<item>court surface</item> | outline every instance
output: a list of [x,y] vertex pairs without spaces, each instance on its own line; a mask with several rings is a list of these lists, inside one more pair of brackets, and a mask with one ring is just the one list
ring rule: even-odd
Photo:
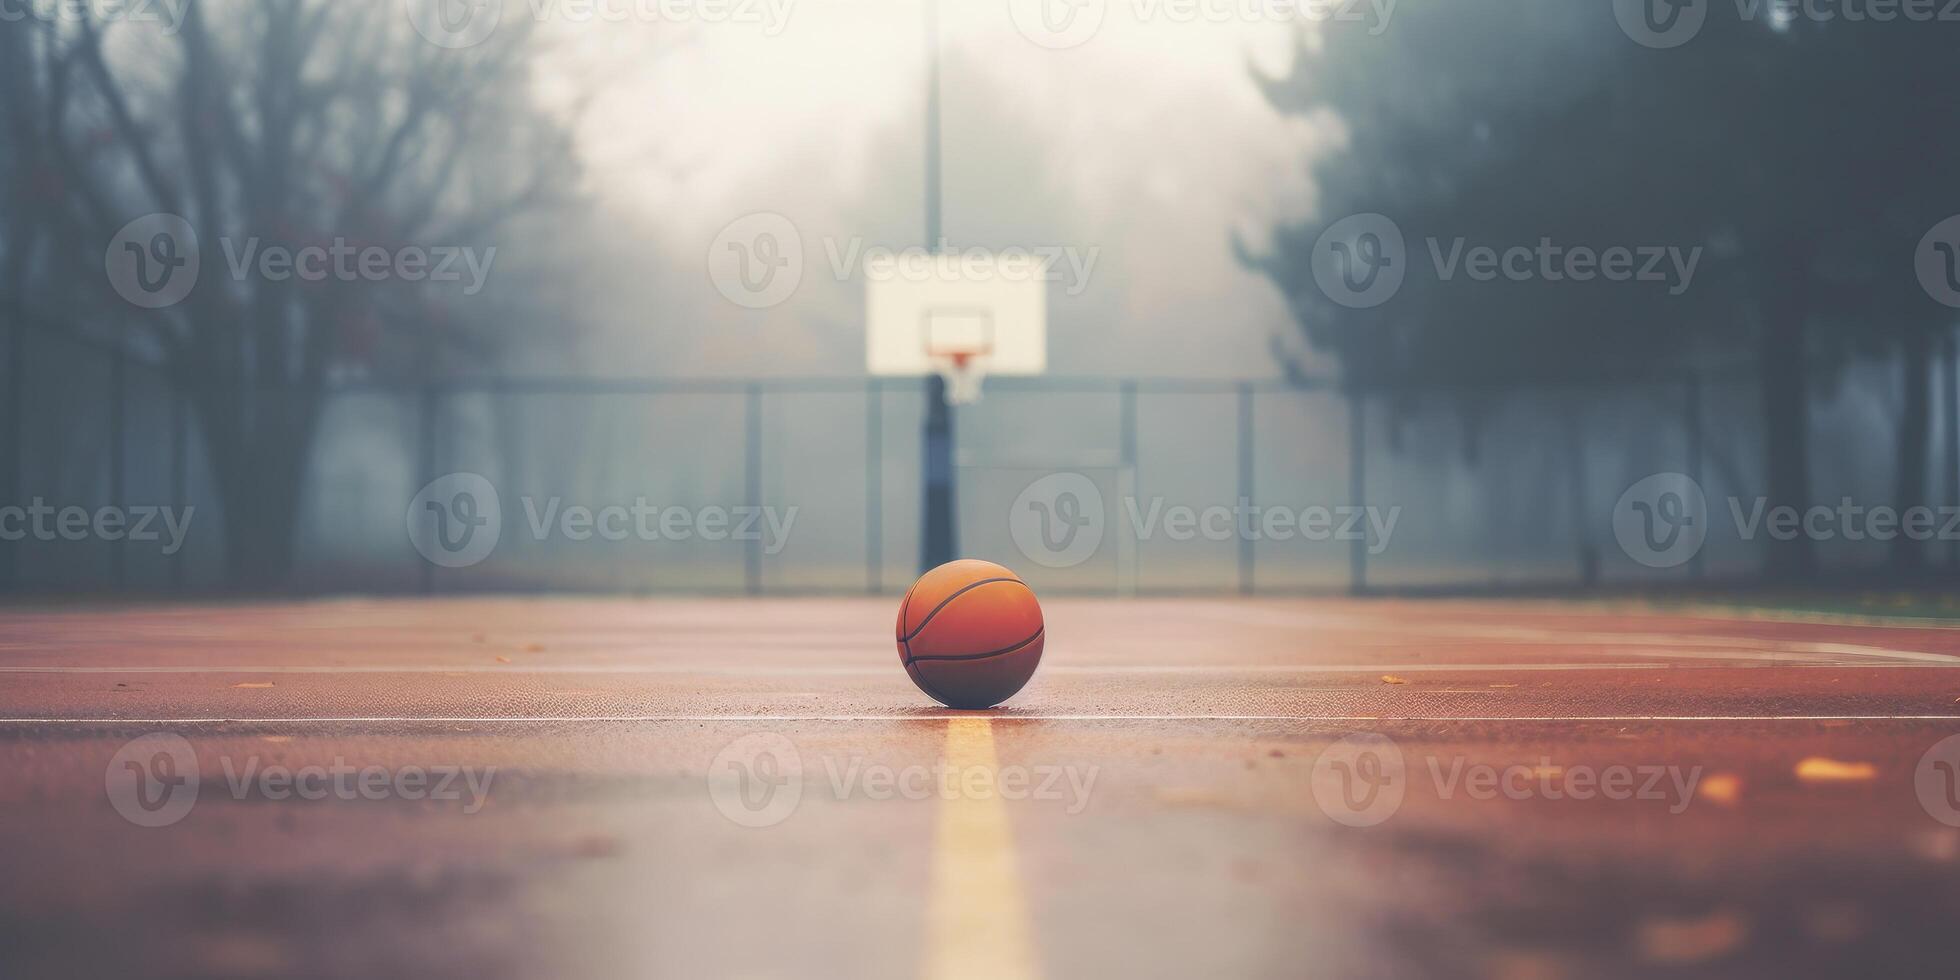
[[1960,767],[1960,677],[1960,631],[1940,625],[1785,618],[1611,604],[1368,600],[1049,600],[1045,663],[1030,686],[1000,711],[961,714],[932,707],[903,674],[892,643],[896,599],[769,600],[472,598],[219,605],[13,606],[0,621],[0,975],[609,977],[1454,976],[1505,977],[1891,975],[1946,973],[1960,900]]

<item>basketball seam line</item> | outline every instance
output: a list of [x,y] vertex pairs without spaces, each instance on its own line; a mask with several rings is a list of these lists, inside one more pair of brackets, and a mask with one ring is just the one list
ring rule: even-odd
[[1011,577],[1005,578],[996,577],[977,581],[964,586],[943,600],[922,620],[917,629],[900,638],[906,641],[917,636],[930,622],[936,615],[955,599],[966,592],[984,585],[1011,582],[1027,586],[1020,579]]
[[945,655],[909,656],[909,642],[906,651],[909,657],[908,663],[944,661],[968,661],[984,659],[1009,654],[1026,647],[1042,637],[1045,630],[1045,625],[1025,640],[1005,648],[985,653],[965,655]]

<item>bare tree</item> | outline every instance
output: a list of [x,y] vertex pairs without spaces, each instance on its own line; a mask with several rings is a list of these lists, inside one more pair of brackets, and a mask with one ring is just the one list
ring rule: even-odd
[[[472,48],[446,49],[415,33],[398,4],[360,0],[195,0],[177,26],[83,19],[0,24],[0,61],[24,66],[30,78],[8,107],[9,136],[0,165],[16,195],[0,216],[7,302],[66,331],[104,336],[154,358],[193,407],[223,505],[227,568],[238,585],[279,583],[290,566],[302,484],[330,380],[349,372],[405,378],[428,378],[495,355],[498,335],[526,313],[503,303],[467,303],[455,284],[365,267],[354,255],[457,248],[485,252],[526,218],[576,199],[570,119],[538,106],[532,76],[541,44],[520,18]],[[195,232],[200,277],[183,301],[151,312],[118,302],[103,274],[104,248],[131,220],[158,213],[181,216]],[[336,249],[333,269],[311,276],[269,273],[251,260],[266,247]]]

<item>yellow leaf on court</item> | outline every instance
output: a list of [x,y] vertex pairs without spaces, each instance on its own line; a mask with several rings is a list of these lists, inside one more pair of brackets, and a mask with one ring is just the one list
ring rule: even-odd
[[243,682],[232,685],[233,689],[263,689],[275,687],[272,682]]
[[1733,806],[1739,801],[1741,786],[1741,779],[1734,773],[1721,772],[1711,774],[1702,780],[1698,788],[1698,794],[1704,798],[1723,806]]
[[1847,762],[1814,756],[1805,758],[1796,765],[1795,772],[1799,779],[1806,782],[1838,782],[1867,781],[1875,778],[1877,769],[1869,762]]
[[1388,684],[1399,685],[1408,683],[1404,678],[1394,675],[1388,675],[1386,674],[1381,676],[1381,682]]

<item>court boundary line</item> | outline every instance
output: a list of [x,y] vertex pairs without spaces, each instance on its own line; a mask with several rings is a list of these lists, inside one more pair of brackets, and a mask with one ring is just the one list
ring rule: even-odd
[[1679,715],[1467,716],[1195,714],[1172,715],[996,715],[939,713],[911,715],[698,715],[604,716],[444,716],[440,717],[360,716],[140,718],[0,718],[0,725],[102,725],[232,724],[251,725],[313,724],[455,724],[700,723],[803,723],[934,722],[963,718],[983,718],[994,721],[1117,722],[1152,721],[1249,721],[1371,723],[1399,722],[1498,723],[1542,722],[1551,723],[1834,721],[1960,721],[1960,714],[1852,715]]
[[[1445,663],[1194,665],[1049,665],[1042,672],[1075,675],[1112,674],[1189,674],[1196,675],[1328,673],[1566,672],[1592,670],[1624,670],[1935,669],[1960,669],[1960,659],[1943,662],[1912,660],[1856,660],[1846,661],[1738,659],[1726,662],[1715,656],[1672,663],[1648,661],[1630,662]],[[0,674],[89,675],[125,674],[144,675],[249,674],[300,675],[429,674],[638,675],[785,676],[875,676],[892,674],[889,667],[754,666],[748,667],[673,665],[566,665],[468,664],[451,666],[425,665],[388,666],[376,665],[309,666],[305,665],[217,666],[189,665],[120,666],[94,665],[0,665]]]

